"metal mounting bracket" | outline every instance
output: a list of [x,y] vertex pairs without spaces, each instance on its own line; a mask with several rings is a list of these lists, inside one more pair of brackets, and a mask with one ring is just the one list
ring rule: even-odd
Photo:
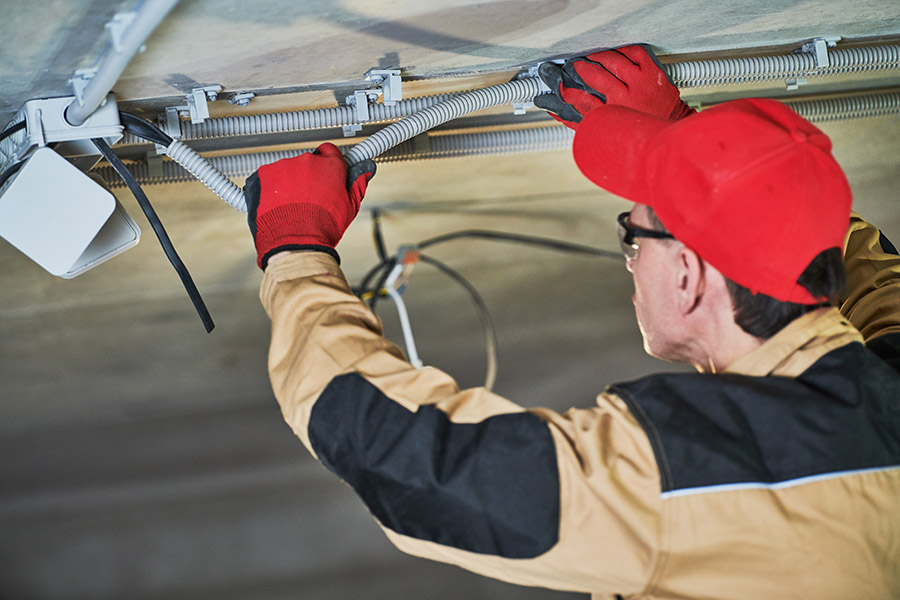
[[231,97],[228,101],[231,104],[241,106],[245,106],[249,105],[253,98],[255,98],[256,94],[252,92],[246,92],[242,93],[238,93]]

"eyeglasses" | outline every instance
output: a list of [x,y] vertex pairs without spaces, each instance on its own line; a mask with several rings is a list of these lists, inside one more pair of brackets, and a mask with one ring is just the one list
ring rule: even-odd
[[636,238],[642,237],[660,239],[676,239],[673,235],[667,232],[642,228],[631,224],[629,218],[631,213],[625,212],[617,216],[618,234],[621,249],[627,260],[635,260],[637,256],[639,248]]

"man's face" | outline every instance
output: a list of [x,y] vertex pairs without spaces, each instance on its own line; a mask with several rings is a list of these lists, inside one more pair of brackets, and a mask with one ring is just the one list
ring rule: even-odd
[[[679,242],[672,240],[662,240],[642,237],[635,240],[638,245],[637,255],[632,259],[626,259],[626,267],[633,275],[635,290],[633,298],[637,320],[643,338],[645,351],[652,356],[666,360],[680,360],[680,354],[677,350],[681,347],[676,334],[680,321],[674,296],[676,281],[673,266]],[[629,220],[632,225],[646,229],[659,229],[650,218],[647,207],[636,203],[630,214]]]

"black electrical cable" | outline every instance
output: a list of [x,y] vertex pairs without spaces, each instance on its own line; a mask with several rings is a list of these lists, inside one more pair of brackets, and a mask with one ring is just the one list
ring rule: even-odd
[[591,255],[620,260],[624,260],[620,252],[616,252],[540,237],[483,230],[464,230],[433,237],[417,243],[416,247],[422,249],[442,243],[462,238],[476,238],[520,243],[545,247],[557,250]]
[[11,176],[21,169],[25,162],[26,161],[20,161],[15,163],[5,170],[0,177],[0,189],[4,185]]
[[380,276],[376,285],[373,289],[373,294],[369,301],[370,308],[374,311],[375,308],[380,295],[380,291],[383,287],[388,277],[396,264],[397,260],[396,256],[388,258],[383,264],[384,269]]
[[179,257],[155,211],[134,176],[104,140],[100,138],[95,138],[91,140],[104,157],[118,173],[134,195],[154,230],[167,257],[179,276],[208,333],[214,328],[214,324],[202,298],[186,267]]
[[484,387],[489,390],[493,388],[498,367],[498,346],[496,330],[485,302],[474,286],[458,272],[441,261],[420,253],[419,258],[422,262],[433,266],[457,282],[466,289],[478,311],[479,318],[484,328],[487,360],[487,367]]
[[[429,238],[418,243],[415,247],[420,249],[463,238],[473,238],[526,244],[566,252],[583,254],[622,261],[623,257],[621,253],[542,237],[485,230],[463,230]],[[491,389],[496,376],[497,366],[497,338],[495,329],[486,304],[474,286],[459,273],[441,261],[420,253],[419,258],[422,262],[432,265],[456,281],[466,289],[477,308],[485,333],[487,358],[488,364],[485,383],[486,389]],[[396,255],[387,258],[381,229],[380,212],[377,208],[372,211],[373,237],[377,252],[381,260],[365,274],[357,290],[357,296],[364,298],[370,291],[369,306],[374,309],[385,282],[397,261]],[[369,284],[378,275],[378,282],[374,288],[369,288]]]
[[387,255],[381,229],[380,211],[376,209],[371,210],[371,215],[373,226],[373,240],[379,257],[382,262],[386,261]]
[[23,129],[25,129],[26,125],[27,125],[25,120],[22,120],[4,130],[0,134],[0,141],[7,138],[14,133]]
[[167,134],[154,124],[136,115],[120,110],[119,115],[120,121],[123,125],[126,131],[134,135],[161,145],[167,147],[174,141],[172,137]]
[[362,297],[367,293],[371,291],[369,284],[373,278],[381,272],[381,269],[385,268],[388,262],[387,260],[378,263],[371,268],[363,277],[360,284],[356,288],[354,292],[358,297]]

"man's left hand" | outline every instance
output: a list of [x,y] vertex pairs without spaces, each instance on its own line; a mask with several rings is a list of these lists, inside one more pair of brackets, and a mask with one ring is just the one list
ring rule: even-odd
[[574,129],[588,112],[604,104],[619,105],[669,120],[677,120],[694,113],[680,98],[680,93],[662,69],[652,50],[643,45],[633,45],[620,48],[601,51],[586,56],[568,59],[562,67],[551,63],[543,63],[539,69],[539,75],[552,92],[537,96],[534,100],[536,105],[551,112],[556,119]]

